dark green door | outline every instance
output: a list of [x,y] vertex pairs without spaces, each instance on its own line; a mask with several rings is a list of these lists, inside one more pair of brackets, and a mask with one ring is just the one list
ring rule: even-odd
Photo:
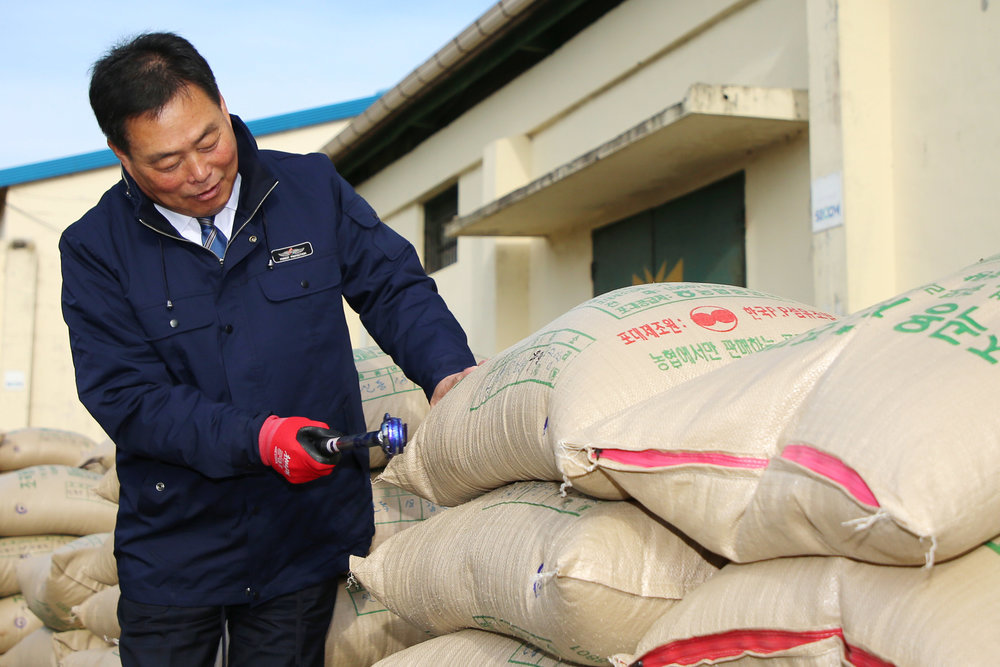
[[716,283],[745,286],[745,244],[744,173],[739,173],[664,204],[595,230],[592,234],[594,260],[592,270],[595,296],[622,287],[649,282],[682,281]]

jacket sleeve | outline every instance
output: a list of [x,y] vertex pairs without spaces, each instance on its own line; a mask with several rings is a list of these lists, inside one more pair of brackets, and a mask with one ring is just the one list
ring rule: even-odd
[[86,243],[66,232],[59,241],[63,283],[62,294],[63,315],[68,327],[80,400],[117,446],[129,453],[195,469],[208,477],[221,478],[245,473],[261,466],[256,437],[267,414],[254,414],[223,403],[213,402],[193,387],[176,382],[157,353],[145,339],[144,332],[124,294],[127,282]]
[[441,379],[477,363],[468,346],[466,334],[439,294],[433,279],[426,274],[412,245],[404,238],[381,221],[369,204],[335,172],[334,177],[340,205],[339,236],[345,297],[382,350],[391,355],[407,376],[424,390],[428,399]]

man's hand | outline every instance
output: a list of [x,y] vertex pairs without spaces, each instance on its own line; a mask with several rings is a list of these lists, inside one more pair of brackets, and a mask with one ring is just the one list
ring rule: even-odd
[[457,373],[447,376],[440,381],[436,387],[430,399],[430,406],[432,407],[438,402],[462,379],[477,368],[477,366],[471,366]]
[[339,462],[340,454],[327,454],[323,445],[327,440],[343,435],[336,431],[330,430],[327,424],[300,417],[280,418],[273,415],[266,419],[260,431],[258,442],[262,462],[278,471],[290,482],[298,484],[310,481],[329,474],[333,471],[335,464]]

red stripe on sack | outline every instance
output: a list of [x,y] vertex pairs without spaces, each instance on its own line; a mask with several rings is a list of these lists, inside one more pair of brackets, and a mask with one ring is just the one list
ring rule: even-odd
[[627,465],[645,468],[655,468],[688,465],[709,465],[745,469],[762,469],[767,467],[768,459],[749,457],[742,457],[718,453],[704,452],[682,452],[658,450],[647,450],[635,451],[616,449],[602,449],[595,451],[595,459],[606,459]]
[[853,496],[858,500],[868,505],[876,507],[880,506],[872,491],[858,473],[838,459],[826,453],[807,445],[786,445],[781,456],[802,466],[841,485]]
[[846,655],[848,662],[856,667],[895,667],[894,663],[882,659],[858,647],[845,643]]
[[833,637],[838,637],[844,645],[847,660],[857,667],[894,667],[893,663],[885,661],[865,651],[847,643],[841,627],[828,630],[795,632],[791,631],[762,629],[756,630],[734,630],[723,633],[689,638],[665,644],[644,654],[633,666],[650,667],[662,667],[668,665],[693,665],[705,660],[717,660],[738,657],[747,653],[770,654],[821,641]]

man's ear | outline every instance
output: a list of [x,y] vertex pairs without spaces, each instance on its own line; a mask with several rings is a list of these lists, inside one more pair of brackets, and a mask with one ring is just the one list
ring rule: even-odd
[[232,123],[230,116],[224,97],[220,93],[220,107],[223,113],[224,117],[231,127]]
[[115,155],[122,163],[125,166],[126,170],[130,170],[130,160],[128,156],[124,151],[119,148],[109,139],[107,142],[108,147],[110,148]]

